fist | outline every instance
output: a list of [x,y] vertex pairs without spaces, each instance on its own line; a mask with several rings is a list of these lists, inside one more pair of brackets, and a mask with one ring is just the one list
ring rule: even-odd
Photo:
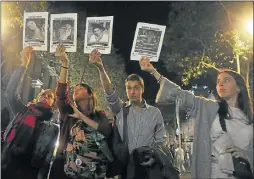
[[146,71],[150,73],[152,73],[155,69],[151,63],[150,64],[150,59],[147,57],[142,57],[139,62],[141,69],[141,70]]

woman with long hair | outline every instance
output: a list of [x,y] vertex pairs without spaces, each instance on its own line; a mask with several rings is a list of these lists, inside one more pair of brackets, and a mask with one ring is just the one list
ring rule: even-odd
[[44,26],[40,26],[41,22],[40,24],[39,21],[41,19],[29,19],[28,21],[27,19],[26,27],[27,25],[26,32],[26,40],[40,41],[44,41],[45,39],[44,30]]
[[[193,147],[192,178],[248,178],[240,174],[249,174],[248,177],[251,178],[251,169],[253,172],[253,106],[251,102],[250,96],[243,77],[239,74],[231,70],[222,70],[218,73],[216,89],[219,97],[218,100],[213,100],[195,96],[195,95],[188,91],[182,89],[177,85],[161,75],[157,71],[150,62],[148,58],[141,58],[140,65],[142,70],[149,72],[155,77],[160,85],[159,93],[158,91],[156,102],[161,103],[165,103],[169,101],[178,101],[180,107],[187,111],[190,116],[195,119]],[[248,172],[238,173],[243,163],[236,163],[236,160],[244,159]],[[222,124],[224,120],[226,124]]]

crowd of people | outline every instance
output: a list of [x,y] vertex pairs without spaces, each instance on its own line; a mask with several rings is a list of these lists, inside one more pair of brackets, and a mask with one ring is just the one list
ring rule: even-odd
[[[97,101],[95,89],[85,83],[79,83],[72,87],[74,92],[71,100],[68,89],[69,84],[68,77],[70,61],[63,45],[58,45],[54,56],[61,64],[61,70],[56,89],[47,89],[40,92],[35,100],[25,105],[17,90],[29,65],[33,51],[32,47],[25,47],[21,53],[22,64],[15,70],[10,79],[6,89],[5,95],[8,101],[10,111],[15,117],[10,120],[2,136],[1,174],[3,179],[100,179],[117,177],[123,179],[180,179],[180,173],[185,172],[184,161],[191,162],[191,172],[192,178],[224,178],[247,179],[253,178],[253,108],[248,89],[241,75],[231,70],[223,69],[218,73],[216,87],[218,95],[217,99],[208,99],[196,96],[192,93],[182,89],[176,84],[169,80],[158,72],[147,57],[141,58],[139,62],[141,69],[149,73],[156,79],[160,86],[156,99],[156,103],[172,102],[178,100],[181,108],[187,111],[190,116],[195,120],[193,146],[193,151],[184,150],[180,147],[173,151],[166,142],[167,137],[163,117],[159,109],[147,103],[143,96],[144,90],[144,81],[138,74],[131,74],[125,79],[125,84],[128,101],[123,101],[118,94],[106,72],[100,52],[95,48],[89,55],[89,62],[97,68],[108,105],[115,117],[114,121],[109,120],[104,111],[97,110]],[[58,119],[58,126],[53,119],[53,112],[56,108],[59,112]]]

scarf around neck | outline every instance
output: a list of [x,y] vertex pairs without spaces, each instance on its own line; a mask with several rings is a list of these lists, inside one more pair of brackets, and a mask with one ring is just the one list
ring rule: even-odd
[[29,103],[25,109],[21,112],[17,114],[7,128],[4,136],[4,140],[2,158],[2,164],[6,164],[10,162],[11,161],[10,157],[19,155],[20,154],[24,153],[29,146],[29,144],[33,143],[36,133],[35,134],[35,129],[39,128],[41,122],[50,120],[53,114],[50,106],[44,103],[40,103],[32,104],[34,103]]

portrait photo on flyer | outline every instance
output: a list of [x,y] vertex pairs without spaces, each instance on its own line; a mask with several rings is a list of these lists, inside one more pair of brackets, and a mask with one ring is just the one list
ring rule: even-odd
[[47,51],[47,42],[48,22],[48,12],[26,12],[24,13],[23,36],[23,47],[29,46],[33,47],[33,50],[38,51]]
[[137,25],[133,42],[131,53],[131,60],[138,60],[142,57],[146,56],[150,58],[151,61],[156,62],[160,59],[159,58],[161,50],[165,32],[166,26],[145,23],[139,22]]
[[55,52],[57,45],[60,44],[64,45],[66,48],[66,52],[76,52],[77,46],[77,13],[68,13],[64,14],[53,14],[51,15],[50,26],[50,52]]
[[112,41],[113,23],[113,16],[106,16],[102,17],[87,17],[86,24],[85,36],[84,43],[84,53],[90,53],[93,49],[97,48],[100,52],[102,54],[110,54],[111,50]]

